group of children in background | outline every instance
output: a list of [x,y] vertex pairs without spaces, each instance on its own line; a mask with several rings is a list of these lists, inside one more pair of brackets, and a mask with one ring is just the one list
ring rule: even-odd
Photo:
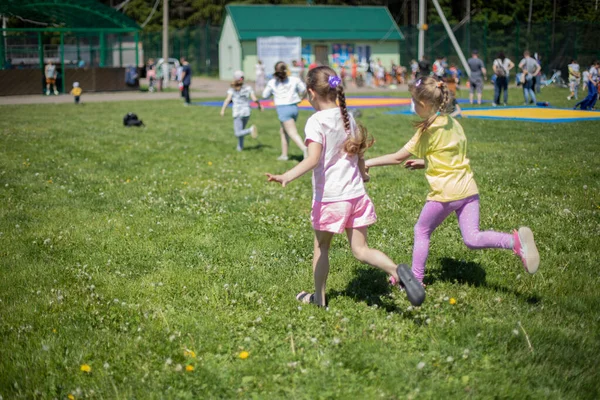
[[[429,76],[417,78],[410,88],[415,111],[421,118],[414,136],[397,152],[366,160],[364,154],[374,141],[365,128],[357,123],[347,109],[344,89],[336,72],[327,66],[319,66],[308,71],[305,85],[298,79],[287,74],[285,63],[277,63],[275,77],[267,83],[262,97],[274,96],[282,132],[282,146],[291,138],[296,141],[295,121],[297,117],[297,103],[305,96],[316,111],[305,124],[305,141],[297,143],[306,155],[301,162],[283,174],[266,174],[268,181],[280,183],[283,187],[312,170],[313,194],[311,221],[315,234],[313,264],[314,292],[301,291],[296,297],[300,302],[326,306],[326,283],[329,271],[329,249],[334,234],[346,232],[353,254],[358,260],[387,272],[391,284],[405,289],[408,297],[415,306],[423,302],[425,269],[431,233],[452,213],[456,212],[463,240],[469,249],[499,248],[511,250],[520,258],[526,271],[532,274],[538,270],[539,254],[530,228],[522,227],[512,233],[479,230],[479,194],[466,153],[466,138],[461,125],[451,115],[454,103],[452,94],[445,82]],[[366,229],[377,220],[374,206],[365,189],[364,183],[370,180],[369,169],[378,166],[403,164],[409,169],[424,169],[431,189],[414,230],[415,237],[413,250],[412,269],[407,270],[409,275],[385,254],[368,246]],[[238,71],[221,109],[222,116],[229,102],[233,101],[235,135],[239,138],[257,132],[255,127],[244,130],[250,113],[249,103],[257,100],[251,87],[244,84],[243,74]],[[408,284],[412,279],[420,284]]]

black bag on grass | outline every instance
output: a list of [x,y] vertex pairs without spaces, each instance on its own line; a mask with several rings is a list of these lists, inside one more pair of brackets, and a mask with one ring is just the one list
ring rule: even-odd
[[137,115],[133,113],[128,113],[123,117],[123,122],[124,126],[128,127],[135,126],[144,126],[143,121],[138,119]]

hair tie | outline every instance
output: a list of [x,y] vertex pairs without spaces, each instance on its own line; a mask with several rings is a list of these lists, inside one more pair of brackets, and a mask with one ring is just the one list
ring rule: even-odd
[[337,76],[335,75],[331,75],[328,79],[328,83],[330,88],[335,88],[341,83],[341,79]]
[[440,116],[441,112],[440,114],[440,111],[437,111],[436,114],[436,116]]
[[441,89],[443,87],[444,83],[443,81],[438,81],[436,85],[438,86],[436,87]]
[[419,87],[421,85],[422,81],[422,79],[420,78],[416,81],[415,86],[415,87]]

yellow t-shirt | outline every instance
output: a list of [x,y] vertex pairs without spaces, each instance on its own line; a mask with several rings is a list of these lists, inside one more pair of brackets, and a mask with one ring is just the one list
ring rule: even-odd
[[72,95],[76,96],[80,96],[82,92],[82,89],[80,87],[76,87],[71,90]]
[[455,119],[445,116],[439,116],[426,132],[418,131],[404,147],[409,152],[420,158],[425,158],[427,162],[425,175],[430,185],[431,190],[426,199],[441,202],[448,202],[463,199],[479,193],[466,154],[467,141],[462,127]]

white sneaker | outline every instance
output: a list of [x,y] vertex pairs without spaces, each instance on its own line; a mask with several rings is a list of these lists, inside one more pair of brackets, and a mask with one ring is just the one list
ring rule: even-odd
[[277,159],[279,161],[286,161],[290,158],[289,157],[284,155],[280,155]]
[[569,96],[568,95],[567,100],[571,100],[571,96]]
[[527,227],[520,227],[518,231],[514,231],[513,236],[513,252],[520,257],[521,260],[525,269],[528,273],[533,274],[538,270],[540,259],[539,253],[537,249],[531,229]]
[[258,131],[256,125],[252,125],[251,128],[251,136],[253,139],[257,139],[258,135]]
[[243,148],[239,146],[237,146],[236,149],[236,151],[241,152],[243,151]]
[[56,89],[54,92],[55,95],[59,95],[59,93]]
[[48,89],[46,92],[46,96],[49,96],[50,95],[50,91]]

